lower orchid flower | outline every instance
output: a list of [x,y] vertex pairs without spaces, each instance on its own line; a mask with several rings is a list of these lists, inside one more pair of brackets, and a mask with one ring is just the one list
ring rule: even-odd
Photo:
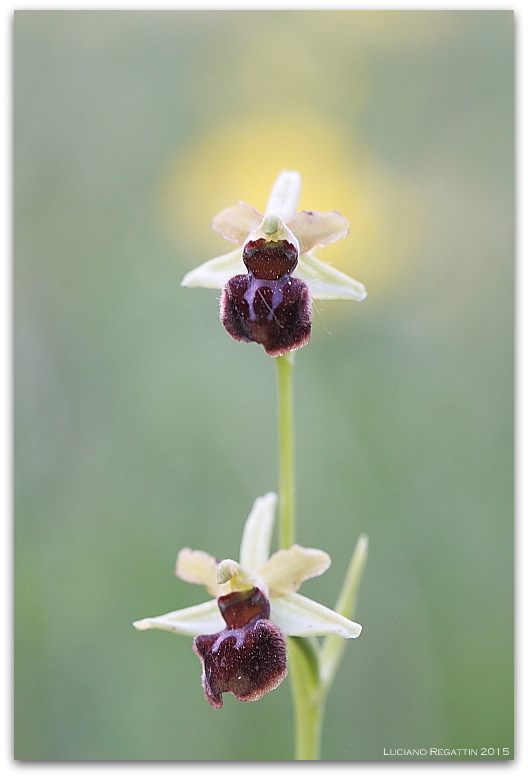
[[199,605],[134,622],[134,626],[141,630],[156,628],[194,637],[193,647],[202,664],[202,683],[206,698],[215,709],[223,706],[222,693],[229,692],[242,701],[255,701],[279,685],[287,674],[285,636],[301,636],[333,635],[345,638],[355,638],[361,633],[361,626],[319,603],[296,593],[302,582],[326,571],[332,561],[324,551],[295,545],[269,555],[277,498],[275,494],[271,492],[256,500],[246,523],[242,537],[239,562],[229,559],[219,561],[205,552],[185,548],[179,551],[174,573],[184,581],[204,585],[213,599]]
[[279,174],[272,189],[264,216],[247,203],[241,201],[214,216],[212,228],[227,239],[237,243],[242,247],[208,261],[186,274],[182,286],[198,286],[222,289],[220,304],[220,318],[229,334],[237,340],[260,343],[269,355],[275,357],[305,345],[311,336],[311,299],[363,300],[367,295],[364,285],[316,258],[311,250],[346,237],[349,223],[338,211],[323,212],[303,210],[295,213],[300,191],[300,174],[293,170],[283,170]]

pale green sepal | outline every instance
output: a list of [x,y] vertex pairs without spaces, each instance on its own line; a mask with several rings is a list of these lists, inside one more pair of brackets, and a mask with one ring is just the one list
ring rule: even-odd
[[278,175],[272,187],[267,203],[265,213],[279,215],[283,221],[287,220],[296,212],[301,186],[301,177],[298,171],[292,170],[281,170]]
[[323,246],[346,237],[349,231],[349,221],[337,211],[324,212],[303,210],[294,214],[288,221],[288,227],[295,235],[299,243],[301,255],[318,246]]
[[318,300],[352,300],[361,301],[368,295],[363,284],[353,279],[344,273],[313,256],[310,251],[301,255],[294,275],[305,281],[309,288],[312,298]]
[[224,629],[225,625],[215,599],[201,604],[162,615],[133,622],[133,626],[140,631],[154,628],[190,636],[195,636],[203,634],[214,634]]
[[212,596],[217,596],[219,588],[217,577],[217,572],[218,564],[215,558],[206,552],[183,547],[178,554],[174,572],[177,577],[186,582],[203,585]]
[[318,549],[306,548],[295,544],[288,549],[282,549],[274,553],[259,571],[259,575],[265,580],[269,590],[270,598],[279,597],[297,591],[304,580],[323,574],[329,567],[332,561],[327,553]]
[[226,239],[242,245],[249,233],[258,228],[261,223],[263,216],[253,206],[243,201],[239,201],[234,205],[224,209],[214,217],[211,224],[212,228]]
[[271,600],[271,618],[286,635],[300,636],[321,635],[335,635],[345,638],[355,638],[361,633],[362,627],[328,608],[298,593],[294,593]]
[[247,270],[242,261],[242,251],[240,247],[228,253],[209,260],[190,271],[186,274],[181,282],[181,286],[194,287],[217,288],[221,289],[229,279],[236,275],[242,274],[246,274]]
[[260,569],[268,559],[269,555],[277,502],[277,495],[272,491],[263,496],[256,498],[245,525],[241,542],[240,555],[240,565],[247,570],[258,573]]

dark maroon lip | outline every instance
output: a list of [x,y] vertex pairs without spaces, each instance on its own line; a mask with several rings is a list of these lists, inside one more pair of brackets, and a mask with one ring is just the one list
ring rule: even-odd
[[257,587],[245,592],[233,592],[218,599],[218,605],[227,627],[220,632],[212,635],[202,635],[195,638],[193,647],[202,664],[202,684],[207,700],[213,708],[221,708],[223,704],[223,693],[228,692],[243,701],[254,701],[278,686],[287,674],[286,661],[286,643],[280,629],[268,619],[270,608],[269,600]]
[[218,598],[218,606],[224,620],[228,628],[233,629],[239,628],[244,626],[256,618],[269,618],[270,610],[269,601],[257,587],[245,592],[233,592]]
[[235,276],[228,281],[223,289],[220,302],[220,318],[229,334],[236,340],[260,343],[271,357],[280,356],[289,351],[300,348],[308,342],[311,332],[311,302],[308,287],[302,280],[285,273],[277,279],[262,279],[249,272],[248,274]]

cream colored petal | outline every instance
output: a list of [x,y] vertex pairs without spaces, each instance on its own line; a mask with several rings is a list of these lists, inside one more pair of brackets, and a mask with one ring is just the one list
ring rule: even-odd
[[293,274],[306,282],[309,288],[312,298],[317,300],[350,300],[361,301],[368,295],[363,284],[355,280],[328,264],[319,260],[309,252],[302,255]]
[[299,636],[336,635],[345,638],[354,638],[358,636],[362,629],[361,625],[349,620],[332,610],[316,602],[297,593],[293,593],[271,600],[271,619],[286,635]]
[[174,573],[181,579],[187,582],[203,585],[211,595],[217,596],[219,589],[217,578],[218,561],[207,552],[185,548],[180,550],[176,562]]
[[242,245],[249,233],[256,229],[260,224],[262,220],[262,215],[251,205],[243,201],[239,201],[234,205],[224,209],[214,217],[211,224],[212,228],[226,239]]
[[318,246],[323,246],[343,238],[349,233],[349,221],[337,211],[324,212],[303,210],[294,214],[291,218],[287,220],[287,225],[297,238],[299,242],[301,255]]
[[214,634],[223,630],[226,626],[218,608],[216,600],[212,600],[205,603],[155,617],[142,619],[133,623],[134,627],[139,630],[145,630],[154,628],[191,636],[206,634]]
[[279,597],[297,591],[304,580],[323,574],[329,567],[332,561],[327,553],[319,549],[305,548],[295,544],[290,548],[277,551],[270,558],[259,570],[259,575],[265,580],[271,597]]
[[229,279],[235,275],[242,274],[246,274],[247,270],[242,261],[242,252],[240,247],[228,253],[211,259],[200,265],[187,273],[183,279],[180,285],[189,287],[222,288]]
[[270,492],[265,495],[256,499],[245,525],[242,538],[240,552],[240,565],[247,570],[254,573],[258,572],[267,560],[269,556],[277,499],[277,494]]

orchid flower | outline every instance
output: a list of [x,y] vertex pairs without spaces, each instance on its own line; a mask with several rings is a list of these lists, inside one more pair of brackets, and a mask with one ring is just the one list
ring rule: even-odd
[[331,565],[330,557],[324,551],[295,545],[269,555],[277,500],[276,494],[272,492],[256,499],[243,531],[239,563],[229,558],[219,561],[205,552],[185,548],[179,551],[174,574],[185,581],[203,585],[214,598],[199,605],[134,622],[134,626],[140,630],[156,628],[194,637],[193,647],[202,664],[202,684],[206,698],[215,709],[223,706],[223,692],[230,692],[243,701],[257,700],[280,684],[287,674],[285,635],[294,636],[332,635],[347,638],[355,638],[361,633],[361,626],[327,607],[297,593],[301,582],[323,573]]
[[317,259],[311,251],[348,235],[348,221],[337,211],[320,212],[304,210],[295,213],[300,190],[300,174],[293,170],[283,170],[279,174],[271,191],[264,216],[247,203],[241,201],[223,210],[213,218],[212,228],[225,238],[238,244],[239,248],[205,262],[185,275],[181,285],[221,288],[220,318],[228,332],[237,340],[260,343],[270,356],[278,356],[307,344],[311,333],[311,299],[322,300],[336,299],[362,301],[366,296],[365,286],[342,272]]

